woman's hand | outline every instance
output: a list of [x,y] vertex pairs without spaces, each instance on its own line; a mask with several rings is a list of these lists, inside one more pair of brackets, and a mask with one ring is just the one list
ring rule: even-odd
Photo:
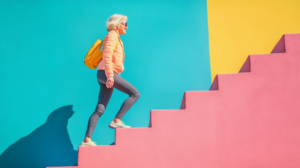
[[107,80],[106,84],[107,88],[111,88],[113,86],[114,82],[114,77],[111,76],[107,78]]

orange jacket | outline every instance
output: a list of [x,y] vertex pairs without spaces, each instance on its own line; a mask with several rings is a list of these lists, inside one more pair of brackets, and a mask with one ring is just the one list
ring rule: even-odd
[[[123,46],[123,42],[121,40],[119,36],[119,32],[116,30],[111,30],[107,35],[104,40],[104,48],[102,60],[99,62],[97,70],[105,70],[106,75],[107,77],[115,75],[112,73],[114,72],[117,74],[124,71],[124,61],[125,55]],[[115,50],[115,45],[116,46],[118,39],[119,41],[119,42],[116,48]]]

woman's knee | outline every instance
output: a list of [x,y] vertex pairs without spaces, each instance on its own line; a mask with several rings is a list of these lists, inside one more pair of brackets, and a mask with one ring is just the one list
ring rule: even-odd
[[137,100],[140,96],[140,94],[138,90],[137,90],[133,92],[132,95],[132,96],[137,98]]
[[99,117],[103,114],[105,110],[105,106],[101,104],[98,104],[94,112],[95,115],[96,113]]

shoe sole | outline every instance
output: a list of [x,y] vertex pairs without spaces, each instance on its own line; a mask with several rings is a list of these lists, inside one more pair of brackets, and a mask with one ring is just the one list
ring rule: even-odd
[[113,129],[120,128],[132,128],[130,127],[120,127],[116,126],[116,127],[109,125],[108,127]]
[[79,145],[82,146],[98,146],[96,145]]

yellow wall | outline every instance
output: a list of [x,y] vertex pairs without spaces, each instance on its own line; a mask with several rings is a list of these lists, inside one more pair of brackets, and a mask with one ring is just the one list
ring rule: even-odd
[[219,0],[207,0],[208,19],[209,31],[209,36],[210,56],[212,81],[216,74],[233,73],[238,72],[249,54],[266,54],[270,53],[275,45],[283,34],[292,33],[300,33],[300,0]]

